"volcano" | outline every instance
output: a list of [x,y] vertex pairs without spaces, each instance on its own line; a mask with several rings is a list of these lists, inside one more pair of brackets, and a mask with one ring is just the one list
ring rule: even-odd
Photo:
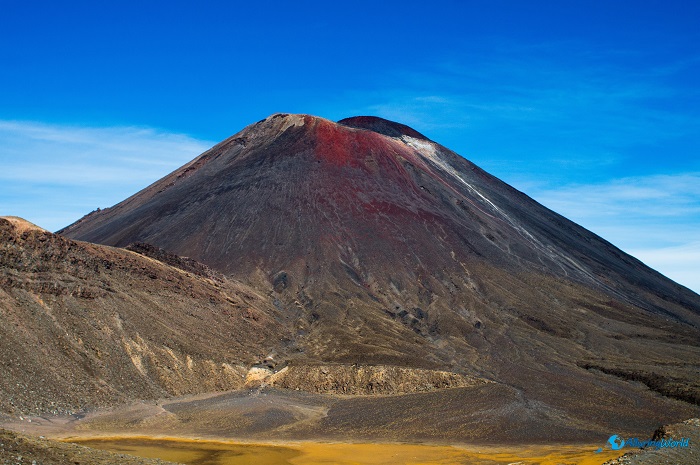
[[[313,116],[276,114],[246,128],[155,183],[113,207],[94,212],[57,233],[67,238],[118,247],[142,242],[191,259],[257,289],[288,322],[289,338],[267,347],[277,360],[298,368],[297,388],[320,392],[352,392],[352,386],[327,381],[335,372],[326,367],[385,367],[446,372],[487,382],[479,391],[488,410],[481,421],[490,426],[512,424],[539,438],[572,437],[623,429],[650,428],[700,413],[700,296],[659,274],[603,239],[549,209],[408,126],[366,115],[334,122]],[[442,431],[464,431],[475,403],[460,399],[459,389],[431,397],[430,406],[411,417]],[[382,391],[380,381],[362,392]],[[389,430],[378,423],[372,432]],[[313,367],[325,366],[323,376]]]

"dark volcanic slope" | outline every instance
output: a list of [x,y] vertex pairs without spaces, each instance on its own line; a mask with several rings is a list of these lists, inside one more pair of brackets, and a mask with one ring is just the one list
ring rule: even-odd
[[686,318],[697,317],[699,296],[668,280],[596,236],[552,212],[453,153],[406,126],[373,117],[349,118],[337,124],[319,118],[297,115],[275,115],[243,130],[178,170],[116,206],[91,214],[60,232],[64,236],[122,247],[141,240],[198,260],[220,271],[243,276],[261,270],[265,275],[289,269],[288,277],[299,288],[320,272],[313,267],[341,265],[342,281],[349,279],[367,287],[373,268],[385,282],[417,278],[422,271],[432,275],[448,267],[464,273],[463,264],[480,261],[511,273],[534,271],[580,283],[661,313],[668,306],[647,294],[674,301],[692,311]]
[[[188,256],[271,294],[277,308],[295,321],[294,332],[301,359],[354,363],[384,363],[437,368],[485,376],[518,389],[525,397],[554,407],[553,415],[593,416],[592,407],[603,402],[611,415],[622,399],[609,400],[609,391],[646,410],[647,420],[664,408],[646,402],[658,394],[698,404],[698,366],[700,358],[700,297],[657,273],[595,235],[551,211],[462,158],[406,126],[377,118],[359,116],[336,123],[310,116],[278,114],[250,126],[173,173],[112,208],[93,213],[60,232],[67,237],[122,247],[136,241],[154,244],[176,254]],[[631,391],[629,380],[649,386],[646,399]],[[586,389],[587,401],[573,408],[571,404]]]

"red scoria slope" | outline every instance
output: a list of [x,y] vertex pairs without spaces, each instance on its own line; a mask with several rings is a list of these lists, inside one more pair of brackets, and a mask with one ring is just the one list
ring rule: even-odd
[[59,232],[67,237],[116,246],[142,241],[197,260],[269,294],[278,309],[293,320],[294,351],[276,348],[288,360],[405,365],[473,374],[516,387],[528,401],[535,401],[551,419],[562,415],[600,422],[625,414],[650,427],[677,407],[696,409],[699,397],[697,363],[700,358],[700,296],[667,279],[599,237],[546,208],[461,157],[406,126],[373,117],[350,118],[336,123],[314,116],[277,114],[250,126],[159,181],[113,207],[89,215]]

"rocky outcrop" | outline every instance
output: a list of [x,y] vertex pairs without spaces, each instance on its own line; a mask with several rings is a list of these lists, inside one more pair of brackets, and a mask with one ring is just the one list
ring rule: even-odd
[[161,248],[145,243],[138,242],[127,245],[124,249],[132,251],[172,266],[199,276],[215,280],[220,282],[224,280],[224,277],[207,266],[188,257],[181,257],[175,254],[169,252]]
[[328,394],[357,395],[395,395],[419,392],[428,392],[442,389],[462,387],[471,387],[487,383],[486,380],[460,374],[443,371],[390,366],[326,365],[290,365],[279,372],[272,374],[269,379],[269,385],[281,388]]

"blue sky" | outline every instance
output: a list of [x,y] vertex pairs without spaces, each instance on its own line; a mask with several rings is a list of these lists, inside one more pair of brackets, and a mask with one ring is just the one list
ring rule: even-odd
[[595,232],[682,284],[700,292],[700,1],[559,1],[301,2],[14,2],[0,1],[0,213],[21,216],[54,231],[96,208],[110,206],[175,169],[218,141],[275,112],[309,113],[335,120],[354,115],[371,114],[403,122],[452,149],[541,202]]

